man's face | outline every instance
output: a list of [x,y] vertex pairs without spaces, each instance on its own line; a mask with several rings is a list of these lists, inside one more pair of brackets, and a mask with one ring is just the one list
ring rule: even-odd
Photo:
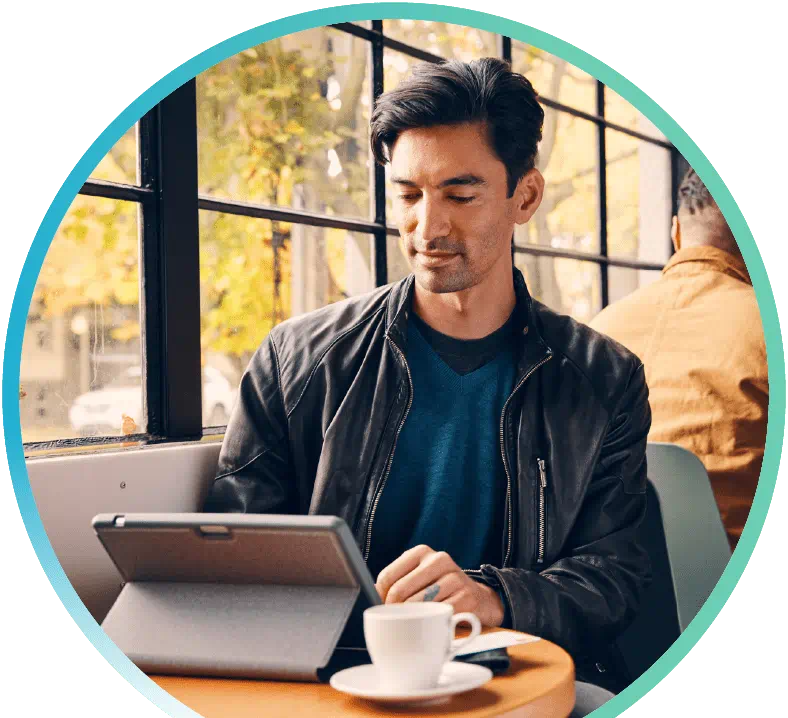
[[484,127],[478,123],[407,130],[400,135],[392,150],[391,162],[395,215],[412,271],[421,287],[433,293],[459,292],[499,276],[492,270],[503,262],[511,264],[510,244],[515,223],[518,218],[517,206],[521,199],[516,191],[514,198],[508,198],[506,168],[488,145]]

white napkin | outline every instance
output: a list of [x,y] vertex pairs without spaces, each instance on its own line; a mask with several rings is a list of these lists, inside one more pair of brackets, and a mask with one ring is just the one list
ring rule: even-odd
[[[466,645],[459,651],[457,655],[465,655],[515,645],[522,645],[539,641],[540,637],[509,631],[501,631],[480,635]],[[455,646],[464,639],[455,639],[452,644]]]

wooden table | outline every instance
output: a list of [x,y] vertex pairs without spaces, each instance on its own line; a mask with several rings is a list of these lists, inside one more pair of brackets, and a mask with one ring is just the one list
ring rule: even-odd
[[574,667],[570,656],[555,644],[542,640],[537,642],[508,648],[512,663],[509,671],[476,690],[449,698],[444,702],[421,707],[388,707],[340,693],[326,684],[165,676],[150,676],[158,685],[187,706],[206,718],[242,718],[310,716],[340,716],[349,718],[392,715],[401,716],[431,716],[477,718],[490,716],[556,718],[566,718],[574,706]]

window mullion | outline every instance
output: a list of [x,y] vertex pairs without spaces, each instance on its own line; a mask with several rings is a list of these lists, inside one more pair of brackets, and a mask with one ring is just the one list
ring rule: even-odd
[[149,432],[154,439],[186,439],[200,436],[202,429],[202,386],[200,326],[199,241],[198,208],[196,98],[196,82],[191,80],[169,95],[142,121],[141,183],[153,190],[153,200],[144,207],[142,254],[143,278],[142,294],[143,300],[146,404]]
[[512,40],[510,37],[499,35],[498,40],[499,56],[510,64],[512,63]]
[[[374,272],[375,286],[384,286],[388,281],[387,254],[386,207],[385,184],[385,168],[372,158],[372,173],[374,212],[375,223],[384,228],[374,232]],[[372,106],[373,110],[378,97],[384,92],[384,66],[383,62],[384,48],[382,37],[374,37],[370,43],[370,48],[372,60]],[[379,33],[383,33],[383,20],[372,20],[372,29]]]
[[[606,127],[600,123],[597,127],[598,139],[598,162],[597,173],[599,194],[598,199],[598,217],[600,248],[600,254],[604,257],[608,257],[607,234],[607,198],[606,145]],[[608,264],[600,264],[601,305],[604,309],[609,303]],[[605,104],[604,85],[597,79],[596,86],[597,115],[604,120]]]

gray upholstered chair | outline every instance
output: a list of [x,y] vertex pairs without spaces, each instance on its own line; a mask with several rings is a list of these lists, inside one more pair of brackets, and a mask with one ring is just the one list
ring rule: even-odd
[[641,538],[650,555],[653,571],[653,581],[646,593],[638,617],[617,642],[632,680],[636,679],[665,652],[693,620],[719,580],[731,556],[729,545],[704,466],[693,453],[672,444],[650,443],[647,448],[648,477],[646,517],[640,529]]

